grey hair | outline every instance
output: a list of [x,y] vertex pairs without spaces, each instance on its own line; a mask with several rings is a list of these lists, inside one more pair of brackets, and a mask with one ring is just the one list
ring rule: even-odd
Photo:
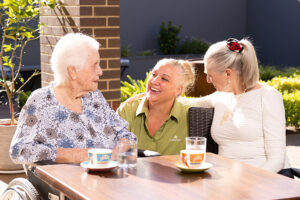
[[220,72],[224,72],[227,68],[234,69],[238,73],[240,81],[245,90],[254,87],[259,80],[259,71],[257,58],[256,53],[254,47],[251,42],[247,39],[243,39],[238,42],[244,48],[242,52],[238,53],[230,50],[227,46],[226,40],[216,43],[210,46],[205,54],[204,59],[205,66],[208,62],[214,61],[216,65],[214,70],[216,70]]
[[63,83],[69,80],[69,75],[67,71],[67,67],[72,66],[82,70],[88,58],[88,51],[86,51],[86,47],[94,49],[98,51],[101,45],[98,41],[93,38],[89,36],[85,35],[81,33],[69,33],[62,37],[57,43],[53,51],[52,56],[50,61],[52,70],[54,73],[54,81],[59,84]]
[[178,84],[183,87],[182,93],[180,95],[184,92],[186,92],[189,90],[190,86],[194,84],[195,78],[195,74],[194,69],[191,65],[191,63],[185,60],[180,60],[169,58],[165,58],[158,61],[154,68],[168,64],[181,70],[182,74],[179,74],[179,77],[181,77],[180,81],[178,81]]

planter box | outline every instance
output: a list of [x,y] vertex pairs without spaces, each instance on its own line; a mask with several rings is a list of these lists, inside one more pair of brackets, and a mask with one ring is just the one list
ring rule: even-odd
[[[14,173],[18,173],[23,172],[23,167],[22,165],[13,163],[10,158],[9,154],[10,144],[13,137],[16,129],[16,125],[2,125],[9,123],[10,120],[5,120],[1,119],[0,122],[0,173],[6,173],[4,174]],[[15,170],[22,170],[17,172]]]

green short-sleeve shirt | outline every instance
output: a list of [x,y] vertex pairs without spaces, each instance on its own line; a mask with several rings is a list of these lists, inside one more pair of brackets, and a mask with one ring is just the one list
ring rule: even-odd
[[138,140],[138,149],[150,150],[158,152],[162,155],[172,155],[179,154],[181,149],[185,149],[185,139],[188,135],[188,110],[189,106],[183,104],[175,100],[173,107],[169,116],[165,123],[163,124],[155,134],[154,137],[151,136],[148,129],[148,103],[146,97],[143,98],[130,103],[124,103],[119,107],[117,111],[119,115],[129,123],[129,131],[133,132],[137,136]]

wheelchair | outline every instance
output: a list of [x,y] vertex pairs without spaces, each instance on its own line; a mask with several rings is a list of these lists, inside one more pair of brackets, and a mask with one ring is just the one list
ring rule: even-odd
[[11,181],[8,185],[6,189],[0,196],[0,200],[67,200],[68,198],[62,195],[60,195],[59,191],[58,191],[46,183],[39,179],[34,175],[35,166],[33,165],[23,165],[24,170],[26,174],[27,178],[16,178]]

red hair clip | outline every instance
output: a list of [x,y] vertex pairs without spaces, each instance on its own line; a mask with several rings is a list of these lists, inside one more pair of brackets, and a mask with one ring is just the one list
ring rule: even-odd
[[229,38],[226,42],[227,43],[227,47],[232,51],[234,51],[240,53],[242,52],[244,48],[240,45],[238,40],[233,38]]

